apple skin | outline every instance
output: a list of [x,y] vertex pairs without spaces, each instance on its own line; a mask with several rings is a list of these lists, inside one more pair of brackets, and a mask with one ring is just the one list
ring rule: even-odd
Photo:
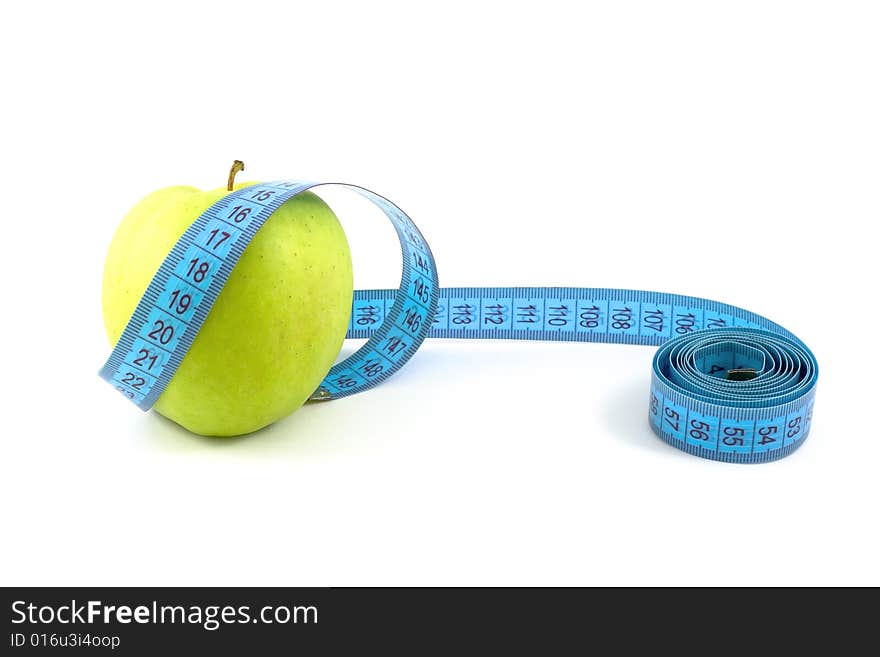
[[[283,204],[257,233],[237,263],[184,359],[153,408],[197,435],[232,436],[253,432],[282,418],[299,408],[319,385],[339,353],[348,326],[353,294],[352,264],[348,242],[336,215],[319,197],[306,191]],[[157,269],[182,234],[205,209],[230,192],[224,188],[207,192],[183,185],[157,190],[140,201],[121,222],[110,245],[105,262],[102,296],[104,324],[110,343],[115,345]],[[258,183],[240,183],[236,189]]]

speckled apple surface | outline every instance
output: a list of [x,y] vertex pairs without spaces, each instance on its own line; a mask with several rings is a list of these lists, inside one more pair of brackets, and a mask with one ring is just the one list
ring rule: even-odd
[[[186,356],[153,409],[198,435],[229,436],[251,433],[284,417],[301,406],[321,382],[339,353],[349,322],[353,285],[351,257],[344,231],[332,210],[318,196],[305,191],[281,206],[253,238],[229,278]],[[158,267],[188,226],[208,207],[229,192],[224,189],[208,191],[182,186],[159,189],[141,200],[123,219],[111,242],[105,261],[102,296],[104,323],[111,344],[115,344]],[[241,183],[236,189],[256,183]]]

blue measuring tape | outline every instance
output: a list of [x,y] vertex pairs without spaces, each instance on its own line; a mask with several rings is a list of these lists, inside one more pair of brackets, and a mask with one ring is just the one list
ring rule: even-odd
[[[651,428],[665,442],[694,455],[727,462],[753,463],[780,459],[799,447],[810,432],[818,369],[814,355],[795,335],[764,317],[733,306],[699,298],[655,292],[597,288],[439,288],[435,261],[426,241],[411,219],[392,202],[362,187],[341,184],[373,202],[388,216],[397,233],[403,254],[403,275],[398,290],[356,290],[347,337],[368,339],[352,356],[333,366],[310,400],[333,400],[363,391],[387,379],[412,357],[426,337],[607,342],[660,346],[654,357],[648,412]],[[257,231],[283,203],[304,191],[327,183],[281,181],[242,188],[225,196],[204,212],[181,236],[154,276],[100,374],[142,410],[149,410],[172,378],[238,260]],[[220,244],[214,240],[219,231],[230,236]],[[188,294],[189,304],[175,303]]]

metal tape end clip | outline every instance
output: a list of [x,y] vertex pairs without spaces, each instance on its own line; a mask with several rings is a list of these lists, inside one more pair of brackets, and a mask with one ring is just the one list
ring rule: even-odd
[[759,375],[756,370],[752,368],[743,368],[739,369],[731,369],[727,371],[726,379],[732,381],[747,381],[755,378]]

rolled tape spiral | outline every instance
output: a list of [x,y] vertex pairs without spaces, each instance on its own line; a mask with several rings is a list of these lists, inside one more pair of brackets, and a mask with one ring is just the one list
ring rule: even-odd
[[[691,454],[719,461],[749,463],[772,461],[790,454],[802,444],[810,432],[818,370],[816,359],[806,345],[786,329],[752,312],[710,300],[656,292],[615,289],[549,287],[439,288],[435,260],[426,241],[411,219],[394,203],[360,186],[339,184],[367,198],[382,210],[394,226],[403,252],[403,273],[398,290],[355,290],[347,337],[368,339],[358,351],[332,368],[310,399],[331,400],[362,392],[382,382],[405,365],[427,337],[481,339],[545,340],[660,345],[654,358],[648,408],[649,425],[662,440]],[[183,233],[154,276],[99,375],[145,412],[154,404],[178,368],[240,256],[257,231],[283,203],[306,190],[331,183],[280,181],[238,189],[212,205]],[[191,301],[184,309],[173,300],[186,293]],[[220,245],[213,239],[219,230],[230,234]]]

